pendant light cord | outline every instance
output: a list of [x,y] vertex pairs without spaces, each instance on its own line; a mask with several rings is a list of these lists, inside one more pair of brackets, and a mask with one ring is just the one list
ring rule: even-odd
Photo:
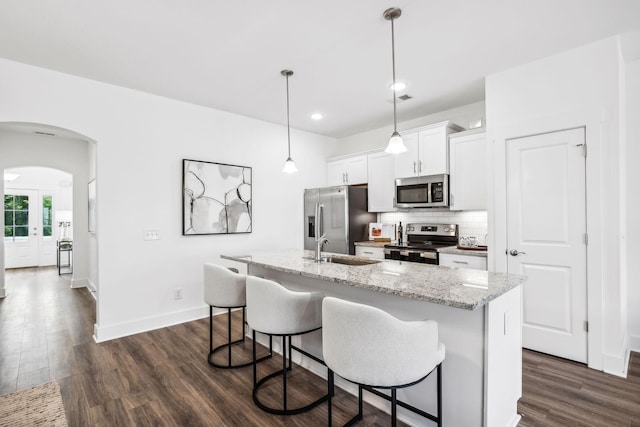
[[287,120],[288,142],[288,156],[289,160],[291,158],[290,151],[290,133],[289,102],[289,85],[288,81],[289,79],[289,75],[288,73],[285,75],[286,79],[286,94],[287,116]]
[[389,20],[391,21],[392,45],[392,67],[393,91],[392,89],[393,94],[393,98],[394,128],[394,133],[398,132],[397,131],[397,124],[396,101],[396,83],[395,60],[395,49],[394,26],[394,19],[392,18]]

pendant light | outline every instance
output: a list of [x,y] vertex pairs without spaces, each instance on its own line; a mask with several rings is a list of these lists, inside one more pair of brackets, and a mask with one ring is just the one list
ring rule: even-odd
[[384,152],[396,154],[408,151],[397,129],[396,98],[395,52],[394,27],[394,19],[401,17],[401,9],[393,7],[386,10],[383,14],[384,18],[391,21],[392,51],[392,65],[393,81],[392,85],[393,91],[393,119],[394,129],[387,146]]
[[288,150],[288,157],[286,160],[284,167],[282,171],[289,174],[294,173],[298,171],[291,157],[290,148],[290,133],[289,110],[289,76],[293,75],[293,71],[285,69],[281,71],[281,75],[285,76],[286,80],[287,112],[287,128]]

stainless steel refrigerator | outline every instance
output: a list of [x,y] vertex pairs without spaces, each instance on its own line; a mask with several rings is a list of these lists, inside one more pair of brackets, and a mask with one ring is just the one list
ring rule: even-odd
[[[355,255],[355,249],[354,242],[368,240],[368,223],[377,221],[377,214],[368,212],[367,187],[337,186],[333,187],[306,189],[304,193],[304,249],[315,250],[316,244],[315,240],[316,232],[324,233],[329,242],[324,245],[323,251]],[[322,211],[324,220],[321,227],[316,217],[316,204],[323,207]]]

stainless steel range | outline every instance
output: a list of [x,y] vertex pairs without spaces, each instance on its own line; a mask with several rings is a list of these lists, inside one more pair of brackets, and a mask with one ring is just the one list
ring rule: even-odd
[[432,264],[439,264],[438,249],[445,247],[458,245],[458,225],[450,224],[412,223],[406,225],[406,243],[399,245],[388,244],[384,247],[385,259],[389,259]]

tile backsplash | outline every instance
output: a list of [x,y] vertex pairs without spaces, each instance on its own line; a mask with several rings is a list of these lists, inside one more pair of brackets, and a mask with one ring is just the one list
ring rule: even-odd
[[401,221],[403,224],[419,222],[450,224],[459,224],[459,237],[475,237],[477,244],[488,244],[487,239],[488,235],[487,222],[487,211],[438,211],[426,210],[417,210],[383,213],[378,214],[378,221],[386,223],[397,223]]

